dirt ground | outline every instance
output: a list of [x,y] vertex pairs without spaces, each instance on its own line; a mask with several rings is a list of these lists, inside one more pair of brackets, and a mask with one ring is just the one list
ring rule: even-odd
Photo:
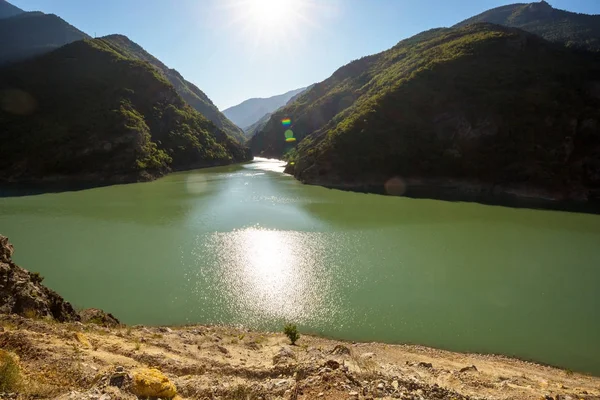
[[600,378],[588,376],[499,356],[456,353],[417,346],[370,343],[350,343],[303,335],[294,347],[282,333],[267,333],[222,326],[146,327],[141,326],[107,328],[92,324],[68,323],[29,319],[13,315],[0,315],[0,348],[10,352],[19,363],[21,379],[19,388],[0,397],[15,399],[87,399],[92,400],[135,399],[132,379],[139,368],[156,368],[164,374],[177,390],[177,399],[265,400],[270,399],[481,399],[600,399]]

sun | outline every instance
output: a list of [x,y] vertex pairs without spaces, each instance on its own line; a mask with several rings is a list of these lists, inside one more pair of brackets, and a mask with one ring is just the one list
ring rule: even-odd
[[249,22],[266,25],[268,27],[276,26],[280,22],[290,17],[300,9],[301,2],[297,0],[248,0],[243,6],[247,7],[248,18]]
[[315,0],[222,0],[227,13],[230,17],[228,27],[232,31],[240,38],[254,49],[258,48],[275,50],[299,45],[307,34],[316,28],[316,22],[315,17],[321,7]]

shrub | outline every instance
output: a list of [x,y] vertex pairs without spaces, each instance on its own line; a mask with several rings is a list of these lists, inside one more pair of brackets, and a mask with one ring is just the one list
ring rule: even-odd
[[0,350],[0,392],[13,392],[17,390],[20,386],[21,382],[21,375],[19,366],[15,358],[9,353],[3,350]]
[[300,338],[300,335],[295,324],[287,323],[284,328],[284,333],[289,339],[292,345],[295,345],[296,341]]
[[30,274],[30,278],[33,283],[42,283],[42,282],[44,279],[44,277],[38,272],[33,272]]

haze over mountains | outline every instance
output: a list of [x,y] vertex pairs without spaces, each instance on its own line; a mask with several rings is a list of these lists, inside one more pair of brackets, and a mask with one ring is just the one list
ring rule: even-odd
[[307,88],[303,88],[292,90],[285,93],[267,98],[255,98],[249,99],[235,106],[225,109],[223,112],[228,118],[238,126],[243,128],[245,130],[258,121],[279,108],[287,104],[290,99],[306,90]]

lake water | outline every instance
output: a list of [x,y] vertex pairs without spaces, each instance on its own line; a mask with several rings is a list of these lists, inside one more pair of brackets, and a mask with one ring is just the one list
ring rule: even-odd
[[257,329],[280,330],[285,321],[298,323],[300,330],[348,340],[414,343],[460,351],[502,353],[600,375],[600,216],[391,197],[338,191],[303,185],[284,173],[282,162],[258,160],[247,164],[174,174],[154,182],[33,196],[0,198],[0,233],[8,236],[16,248],[15,262],[46,277],[44,282],[77,306],[107,309],[127,324],[237,323]]

